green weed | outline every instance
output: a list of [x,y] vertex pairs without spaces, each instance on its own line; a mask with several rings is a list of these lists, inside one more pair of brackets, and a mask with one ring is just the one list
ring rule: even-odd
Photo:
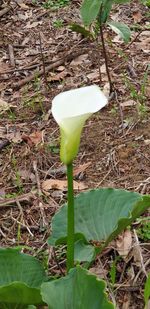
[[54,142],[50,142],[52,143],[46,145],[46,150],[49,152],[56,154],[58,154],[60,150],[58,144]]
[[116,114],[117,116],[118,110],[118,109],[116,105],[115,105],[111,108],[110,113],[115,116]]
[[53,27],[56,28],[61,28],[63,25],[63,20],[62,19],[58,19],[53,22]]
[[36,92],[32,97],[28,97],[23,100],[23,106],[26,107],[32,108],[35,113],[37,110],[37,108],[41,108],[40,109],[43,115],[45,111],[44,112],[43,102],[44,98],[42,94],[40,92]]
[[112,286],[114,286],[114,285],[116,281],[116,277],[117,269],[116,265],[117,267],[117,262],[122,258],[120,256],[116,256],[111,265],[111,267],[109,273],[110,278]]
[[70,0],[47,0],[44,4],[43,2],[43,7],[46,9],[58,9],[67,5],[70,3]]
[[150,0],[141,0],[141,3],[150,8]]
[[150,239],[150,220],[147,219],[149,218],[145,218],[145,220],[142,220],[141,224],[137,231],[139,238],[140,238],[145,241],[149,241]]
[[17,163],[17,161],[14,155],[13,154],[12,161],[13,168],[15,172],[15,184],[18,189],[19,193],[22,193],[23,191],[23,186],[22,182],[18,168]]

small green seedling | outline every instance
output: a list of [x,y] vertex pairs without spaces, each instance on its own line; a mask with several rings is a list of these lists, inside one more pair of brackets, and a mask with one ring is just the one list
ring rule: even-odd
[[117,263],[121,258],[122,257],[119,256],[115,257],[115,258],[112,263],[111,266],[109,273],[112,286],[114,286],[115,282],[116,282],[116,278],[117,268],[116,267]]
[[18,169],[17,160],[13,154],[12,160],[12,164],[15,172],[15,184],[19,191],[19,193],[22,193],[23,191],[23,186],[19,171]]
[[144,221],[144,217],[143,220],[141,222],[140,226],[137,231],[138,233],[139,238],[140,238],[144,241],[149,241],[150,239],[150,218],[145,218],[145,219]]
[[63,27],[63,20],[62,19],[58,19],[54,21],[53,24],[54,29],[55,28],[59,28]]
[[47,9],[58,9],[67,5],[70,3],[70,0],[47,0],[43,5],[44,8]]

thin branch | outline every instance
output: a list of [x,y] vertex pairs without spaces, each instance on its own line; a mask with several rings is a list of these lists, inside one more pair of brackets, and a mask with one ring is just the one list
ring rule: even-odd
[[46,71],[45,61],[43,53],[42,46],[41,35],[39,31],[39,35],[40,49],[41,57],[43,68],[43,73],[45,84],[47,88],[50,88],[47,80]]
[[[70,61],[75,58],[82,54],[83,54],[83,50],[81,49],[78,51],[73,53],[71,50],[65,57],[64,57],[51,64],[45,68],[46,73],[53,69],[54,69],[63,64],[67,61]],[[38,77],[42,76],[44,72],[42,67],[42,69],[40,70],[35,72],[29,76],[17,82],[12,85],[13,89],[18,89],[25,85],[33,80],[34,80],[36,74],[37,78]]]
[[7,7],[3,8],[5,9],[0,10],[0,17],[1,17],[5,14],[9,12],[11,9],[11,7],[9,6]]

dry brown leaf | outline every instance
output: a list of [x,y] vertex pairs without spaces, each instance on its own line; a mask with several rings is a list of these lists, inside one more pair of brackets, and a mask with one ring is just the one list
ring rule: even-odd
[[28,179],[32,180],[33,183],[35,180],[35,175],[31,172],[28,170],[23,169],[19,169],[19,174],[21,178],[25,180],[30,180]]
[[134,106],[136,105],[136,102],[133,100],[130,100],[120,103],[120,105],[122,108]]
[[109,98],[110,90],[110,83],[108,82],[106,82],[103,88],[103,92],[107,98]]
[[106,74],[106,67],[105,62],[102,66],[101,64],[100,70],[102,74]]
[[102,267],[98,266],[100,267],[93,267],[89,269],[89,271],[97,276],[102,279],[105,279],[108,274],[108,270],[106,268]]
[[148,37],[144,39],[142,38],[140,43],[136,43],[136,48],[138,48],[138,49],[143,51],[143,52],[147,54],[148,53],[149,55],[150,51],[150,37]]
[[28,7],[25,3],[18,1],[18,5],[23,9],[25,10],[29,9],[29,5]]
[[132,254],[134,259],[134,263],[135,263],[137,267],[141,267],[141,258],[140,251],[142,249],[138,247],[140,246],[135,245],[133,248]]
[[25,21],[29,18],[28,15],[24,14],[18,13],[18,17],[20,21],[21,20]]
[[65,67],[61,65],[62,66],[59,66],[56,70],[59,72],[61,72],[65,70]]
[[10,69],[9,63],[7,63],[3,62],[3,58],[0,62],[0,73],[3,73],[8,72],[6,71]]
[[90,164],[91,166],[91,162],[86,162],[88,163],[85,163],[81,165],[74,169],[73,173],[73,177],[74,176],[80,175],[79,174],[84,172],[89,166]]
[[92,72],[88,74],[87,73],[87,78],[91,81],[96,81],[94,82],[99,81],[99,76],[100,78],[99,73],[99,72],[100,71],[96,70]]
[[0,99],[0,115],[1,115],[8,110],[12,108],[15,108],[17,106],[14,106],[8,103],[2,99]]
[[83,62],[87,61],[88,57],[88,54],[84,54],[82,55],[81,55],[77,57],[71,61],[70,66],[74,66],[83,64]]
[[[52,189],[57,190],[67,191],[67,180],[63,180],[51,179],[47,179],[49,180],[43,181],[42,186],[42,188],[44,191],[48,191]],[[80,190],[78,191],[86,189],[87,187],[84,183],[80,182],[73,181],[75,182],[73,182],[74,190]]]
[[8,134],[7,133],[7,138],[9,141],[14,143],[17,144],[21,142],[22,142],[22,137],[19,131],[17,132],[12,132]]
[[126,296],[125,294],[122,306],[122,309],[129,309],[130,308],[131,298],[131,294],[130,293],[126,293]]
[[22,134],[22,140],[28,143],[28,144],[31,148],[33,145],[37,145],[41,143],[43,140],[43,131],[37,131],[33,132],[33,133],[29,135],[26,134]]
[[50,75],[47,79],[47,81],[51,82],[52,81],[59,81],[64,79],[68,74],[68,72],[67,71],[63,71],[57,74],[52,74],[51,72],[51,77]]
[[135,23],[137,23],[141,21],[142,19],[142,15],[140,11],[136,11],[134,12],[133,13],[133,18]]
[[130,230],[127,230],[121,234],[116,241],[116,248],[120,256],[121,256],[125,259],[128,255],[132,247],[132,235]]
[[0,199],[5,197],[6,191],[5,193],[5,188],[3,187],[1,188],[0,189]]
[[42,21],[36,21],[31,24],[30,21],[26,24],[25,28],[29,29],[37,27],[37,26],[42,24],[44,22]]
[[150,98],[150,78],[148,81],[149,85],[145,87],[145,93],[148,98]]
[[146,139],[145,141],[144,139],[144,144],[146,145],[150,145],[150,139]]

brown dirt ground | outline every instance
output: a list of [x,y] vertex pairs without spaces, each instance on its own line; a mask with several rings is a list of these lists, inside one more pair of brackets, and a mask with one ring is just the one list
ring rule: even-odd
[[[53,215],[66,198],[66,190],[52,189],[41,194],[43,181],[47,179],[55,179],[57,184],[57,180],[66,179],[65,173],[59,159],[59,130],[50,113],[52,98],[61,91],[93,83],[100,84],[101,88],[106,89],[108,82],[104,64],[103,54],[99,38],[99,52],[95,42],[71,31],[69,25],[73,22],[81,23],[79,12],[80,1],[71,1],[70,5],[55,11],[43,9],[41,0],[34,2],[27,0],[21,1],[4,1],[6,6],[10,5],[11,10],[1,17],[0,30],[0,81],[1,99],[8,103],[9,109],[0,115],[0,204],[1,208],[0,229],[1,246],[27,245],[32,247],[34,253],[45,263],[49,262],[50,273],[59,275],[60,271],[57,265],[54,252],[48,248],[46,241],[50,231],[49,226]],[[78,156],[74,163],[75,168],[79,168],[75,177],[80,186],[84,184],[88,188],[107,187],[122,188],[139,192],[145,194],[150,194],[150,92],[148,68],[150,60],[149,20],[150,16],[150,10],[137,1],[131,1],[131,4],[116,6],[112,12],[112,16],[127,23],[132,29],[138,27],[136,32],[132,31],[132,44],[126,45],[106,27],[105,36],[109,59],[109,64],[111,75],[115,88],[115,94],[105,109],[94,116],[86,123],[82,137],[80,151]],[[117,264],[117,278],[115,287],[112,293],[117,302],[118,308],[144,308],[143,297],[143,288],[146,276],[141,272],[133,287],[133,282],[141,267],[134,259],[133,254],[125,261],[121,260]],[[101,260],[97,259],[93,267],[95,272],[104,277],[101,270],[105,268],[105,277],[109,278],[110,265],[117,253],[115,241],[101,256]],[[63,58],[61,65],[49,71],[46,76],[49,85],[45,82],[44,75],[37,77],[38,70],[43,68],[42,55],[46,66]],[[149,271],[149,244],[147,239],[146,244],[140,240],[143,263],[147,263],[146,270]],[[19,86],[19,82],[34,73],[33,80],[23,86]],[[100,62],[103,82],[99,82],[98,66]],[[89,163],[86,170],[82,170],[85,163]],[[70,52],[72,59],[66,58]],[[10,60],[12,54],[15,64]],[[137,37],[139,29],[143,30]],[[64,260],[60,264],[65,267]]]

